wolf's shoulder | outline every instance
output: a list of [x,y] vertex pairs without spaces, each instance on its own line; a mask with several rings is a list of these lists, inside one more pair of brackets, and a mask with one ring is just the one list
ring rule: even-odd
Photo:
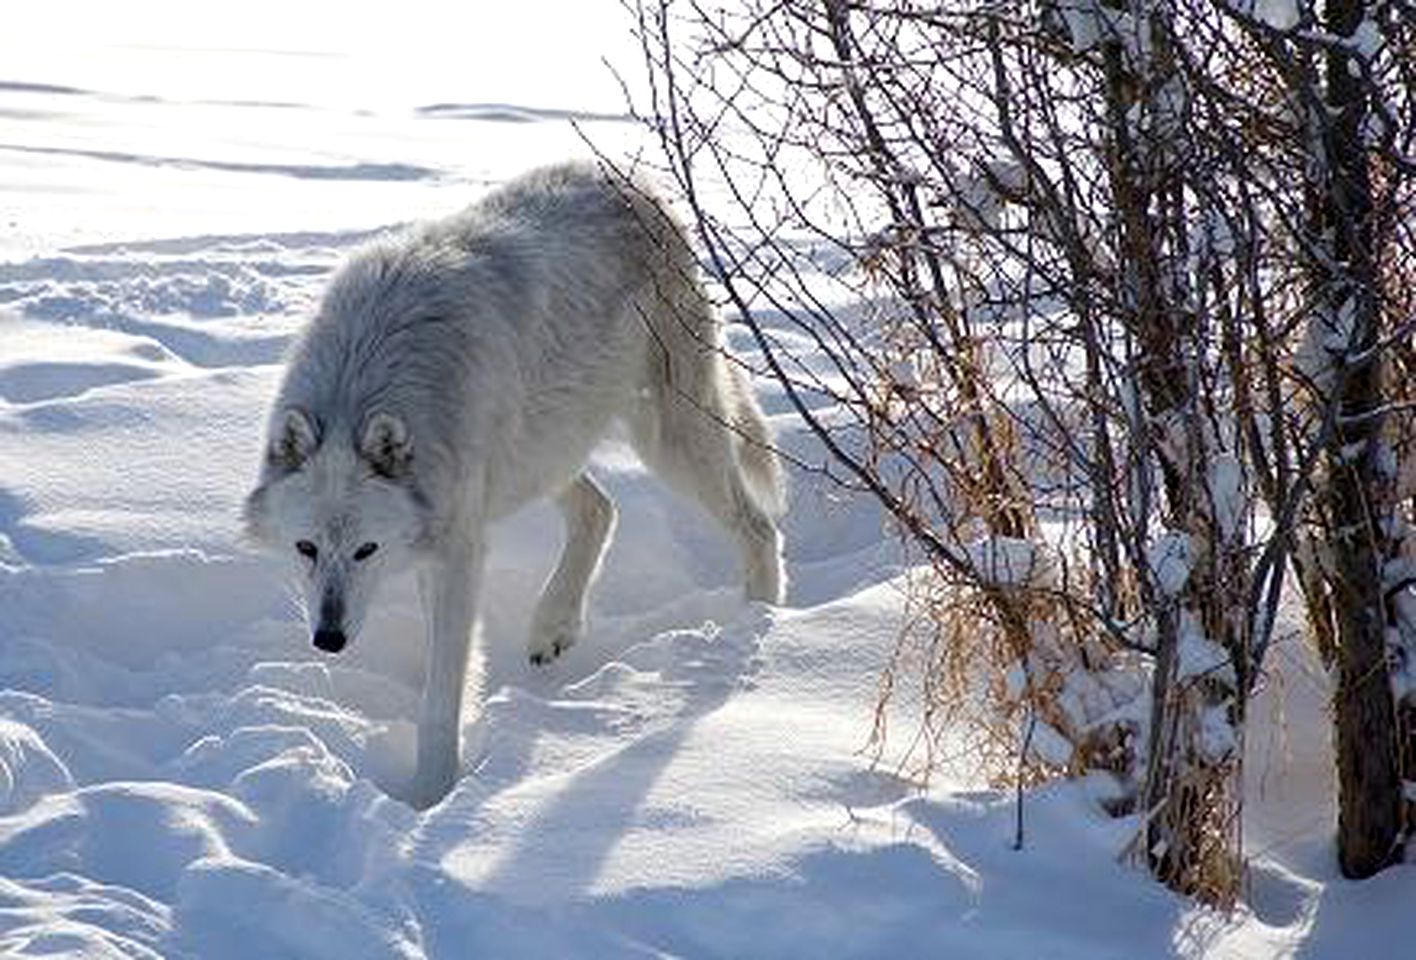
[[645,177],[626,173],[589,161],[569,161],[534,168],[501,185],[455,215],[432,225],[432,234],[485,240],[523,235],[583,234],[589,232],[621,232],[640,224],[648,207],[659,207],[658,191]]

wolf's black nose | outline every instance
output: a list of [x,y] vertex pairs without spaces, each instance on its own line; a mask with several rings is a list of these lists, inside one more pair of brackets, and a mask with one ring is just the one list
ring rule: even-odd
[[320,628],[314,633],[313,642],[318,649],[330,653],[337,653],[346,645],[347,639],[342,630]]

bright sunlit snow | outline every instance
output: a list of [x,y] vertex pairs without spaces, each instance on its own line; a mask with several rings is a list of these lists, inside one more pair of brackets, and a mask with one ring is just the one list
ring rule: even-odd
[[[1282,640],[1250,734],[1248,851],[1254,856],[1246,903],[1225,917],[1172,896],[1121,857],[1138,820],[1107,818],[1086,783],[1049,785],[1027,797],[1025,848],[1013,851],[1014,799],[947,765],[926,787],[895,775],[913,731],[906,692],[881,764],[866,750],[881,673],[903,625],[895,541],[877,510],[808,473],[794,475],[787,531],[791,597],[780,610],[742,605],[732,551],[714,526],[644,473],[622,445],[606,444],[596,466],[621,506],[621,525],[594,600],[590,638],[548,669],[525,664],[525,622],[561,536],[553,510],[534,508],[501,528],[491,558],[478,709],[468,709],[463,776],[447,801],[421,814],[391,798],[410,778],[423,629],[410,585],[397,584],[353,649],[335,659],[313,651],[276,561],[253,554],[239,541],[238,504],[253,479],[281,355],[341,255],[383,228],[454,210],[526,166],[601,151],[620,158],[651,144],[631,123],[608,58],[637,90],[629,16],[614,0],[449,5],[421,0],[381,6],[256,2],[218,7],[149,1],[112,4],[24,3],[0,30],[0,953],[6,956],[253,958],[516,957],[1388,957],[1416,936],[1415,883],[1402,867],[1358,885],[1335,879],[1323,681],[1294,638]],[[785,447],[811,461],[822,456],[770,385],[758,385]]]

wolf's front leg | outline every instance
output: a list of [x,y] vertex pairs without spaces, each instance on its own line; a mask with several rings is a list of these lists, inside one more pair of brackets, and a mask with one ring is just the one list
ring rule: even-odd
[[476,536],[476,542],[452,545],[420,574],[420,589],[428,631],[427,662],[418,733],[417,770],[410,800],[420,808],[437,803],[449,792],[457,777],[460,763],[460,727],[469,651],[483,569],[482,537]]

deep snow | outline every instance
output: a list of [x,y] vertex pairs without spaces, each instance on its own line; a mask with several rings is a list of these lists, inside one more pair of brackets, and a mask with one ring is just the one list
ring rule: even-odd
[[[1117,858],[1136,826],[1101,815],[1084,784],[1051,785],[1028,796],[1026,848],[1014,852],[1012,797],[983,788],[963,762],[921,788],[865,751],[880,672],[900,631],[899,558],[877,511],[806,473],[795,475],[787,535],[792,595],[781,610],[741,605],[730,551],[711,524],[665,492],[613,441],[596,458],[623,516],[595,601],[591,637],[548,670],[524,663],[523,627],[560,538],[553,512],[534,508],[497,532],[483,635],[485,704],[466,716],[466,773],[447,801],[421,815],[394,799],[409,778],[421,630],[408,584],[397,585],[354,650],[333,660],[311,650],[274,560],[252,555],[238,539],[237,504],[251,478],[281,353],[341,253],[384,227],[453,209],[522,167],[600,148],[620,154],[642,146],[593,50],[624,51],[617,3],[547,4],[431,29],[442,8],[413,2],[393,24],[263,2],[214,32],[167,4],[43,5],[0,38],[0,847],[0,952],[6,956],[179,957],[940,957],[1387,956],[1416,935],[1415,880],[1401,867],[1358,885],[1334,877],[1322,680],[1293,640],[1283,641],[1250,745],[1250,896],[1231,917],[1179,901]],[[764,400],[788,448],[809,460],[820,455],[765,384]],[[909,740],[908,703],[902,704],[893,750]]]

